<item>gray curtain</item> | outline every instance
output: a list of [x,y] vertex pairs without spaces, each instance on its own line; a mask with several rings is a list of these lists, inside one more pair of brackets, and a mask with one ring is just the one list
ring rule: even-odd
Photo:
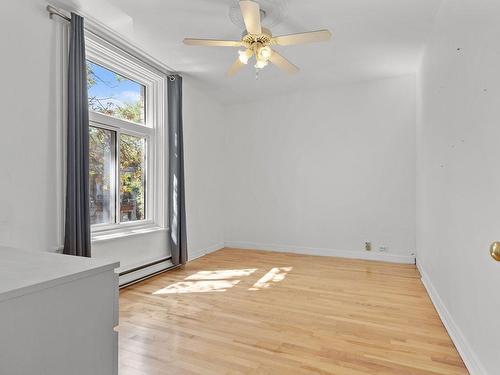
[[71,13],[68,79],[68,94],[67,151],[67,173],[66,196],[65,227],[64,254],[91,257],[89,205],[89,164],[88,155],[89,127],[86,65],[84,31],[84,21],[81,16]]
[[174,265],[185,264],[187,261],[187,239],[186,224],[185,201],[184,176],[183,133],[182,108],[182,78],[178,75],[173,75],[168,77],[168,105],[169,149],[169,197],[168,201],[170,234],[169,239],[172,257],[172,262]]

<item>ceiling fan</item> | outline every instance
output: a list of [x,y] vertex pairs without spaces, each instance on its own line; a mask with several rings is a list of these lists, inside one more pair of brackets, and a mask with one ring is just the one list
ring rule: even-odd
[[288,73],[293,74],[298,72],[299,68],[290,62],[276,51],[271,48],[274,45],[288,46],[288,45],[326,41],[331,38],[331,34],[329,30],[321,30],[273,37],[271,31],[261,26],[261,9],[257,2],[249,0],[240,0],[239,4],[243,19],[246,29],[243,33],[241,40],[237,41],[224,40],[204,39],[185,38],[184,43],[188,45],[223,47],[243,47],[246,49],[238,51],[239,56],[226,73],[228,76],[232,76],[248,63],[254,55],[256,62],[254,66],[257,71],[264,68],[270,62]]

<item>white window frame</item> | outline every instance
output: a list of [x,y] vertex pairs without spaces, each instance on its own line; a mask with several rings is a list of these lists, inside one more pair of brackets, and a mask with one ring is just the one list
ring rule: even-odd
[[[120,134],[123,133],[141,137],[146,139],[146,163],[145,168],[146,184],[145,188],[146,192],[145,209],[146,216],[144,220],[125,222],[120,222],[119,189],[119,171],[116,171],[115,192],[115,198],[116,222],[109,224],[94,224],[91,228],[93,241],[104,239],[117,235],[125,234],[142,233],[146,230],[162,229],[167,227],[165,199],[166,195],[166,157],[167,153],[166,112],[166,84],[167,76],[153,67],[137,59],[128,53],[92,33],[87,33],[85,38],[86,44],[86,58],[91,61],[145,86],[145,124],[137,124],[89,110],[89,125],[116,132],[116,140],[117,154],[119,158],[119,148]],[[114,163],[119,167],[119,159]]]

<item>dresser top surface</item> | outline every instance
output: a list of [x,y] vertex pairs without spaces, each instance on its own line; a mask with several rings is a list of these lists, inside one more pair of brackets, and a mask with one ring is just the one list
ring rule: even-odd
[[72,281],[84,277],[88,277],[106,271],[113,270],[119,266],[119,262],[113,262],[102,260],[58,254],[40,251],[31,251],[8,248],[0,246],[0,301],[16,297],[49,287]]

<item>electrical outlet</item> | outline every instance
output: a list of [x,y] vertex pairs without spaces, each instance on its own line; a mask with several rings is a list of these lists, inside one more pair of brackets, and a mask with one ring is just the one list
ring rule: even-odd
[[371,242],[365,242],[365,250],[367,251],[371,251],[372,249],[372,247]]
[[380,246],[379,249],[380,252],[386,252],[388,251],[388,247],[386,246]]

